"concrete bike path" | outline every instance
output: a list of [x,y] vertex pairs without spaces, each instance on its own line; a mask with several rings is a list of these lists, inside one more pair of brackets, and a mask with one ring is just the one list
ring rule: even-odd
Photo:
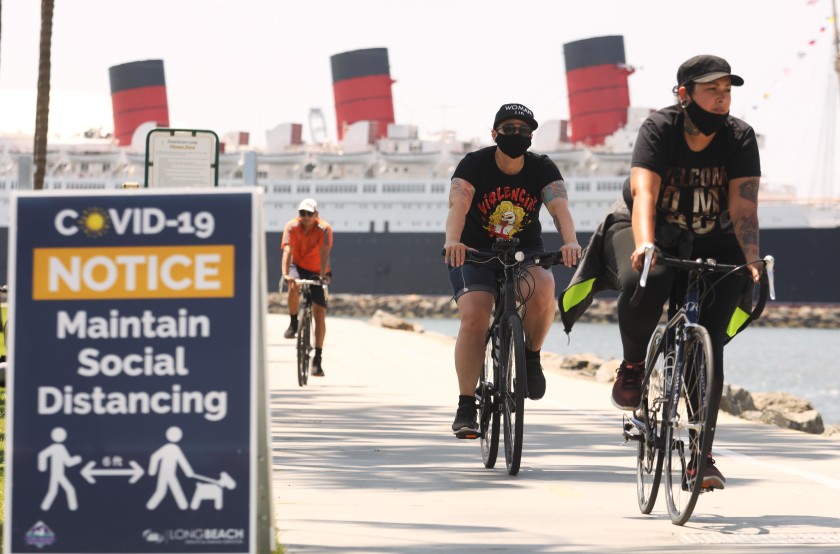
[[296,385],[294,341],[281,338],[288,316],[269,315],[268,336],[274,508],[281,542],[289,553],[351,553],[500,552],[523,553],[574,552],[840,552],[840,442],[721,415],[715,456],[728,481],[726,490],[701,495],[691,520],[683,527],[671,525],[662,488],[652,515],[642,515],[636,505],[634,447],[621,445],[621,414],[609,404],[609,386],[556,371],[547,372],[548,390],[544,399],[526,404],[522,466],[518,477],[506,475],[502,448],[495,470],[482,467],[478,441],[458,441],[449,430],[457,399],[451,337],[385,329],[354,320],[329,318],[324,357],[325,378],[310,378],[308,387]]

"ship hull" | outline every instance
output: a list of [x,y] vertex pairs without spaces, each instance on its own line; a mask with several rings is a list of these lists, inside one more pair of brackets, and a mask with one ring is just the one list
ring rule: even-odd
[[[334,278],[331,291],[338,293],[363,294],[400,294],[445,295],[451,293],[441,254],[444,233],[372,233],[336,232],[331,259]],[[810,229],[766,229],[761,231],[761,250],[776,257],[776,281],[777,301],[787,303],[840,303],[840,289],[837,285],[837,277],[840,273],[840,258],[825,253],[840,251],[840,228]],[[270,291],[278,290],[281,273],[281,232],[266,232],[266,258],[267,280]],[[571,269],[556,267],[555,274],[558,290],[566,286],[572,275]],[[560,237],[555,233],[547,233],[544,240],[547,249],[557,249],[560,245]],[[0,280],[7,282],[7,258],[3,255],[0,259]],[[8,228],[0,228],[0,243],[8,244]],[[583,245],[588,243],[591,233],[579,233],[579,239]]]

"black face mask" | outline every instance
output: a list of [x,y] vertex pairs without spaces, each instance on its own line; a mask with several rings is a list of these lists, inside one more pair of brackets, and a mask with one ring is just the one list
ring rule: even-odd
[[523,137],[520,134],[508,135],[497,134],[496,139],[496,143],[503,153],[512,158],[517,158],[524,155],[525,153],[531,145],[531,138]]
[[702,108],[695,102],[691,100],[684,108],[691,121],[702,134],[709,136],[715,133],[723,126],[727,119],[729,113],[723,114],[719,114],[707,111]]

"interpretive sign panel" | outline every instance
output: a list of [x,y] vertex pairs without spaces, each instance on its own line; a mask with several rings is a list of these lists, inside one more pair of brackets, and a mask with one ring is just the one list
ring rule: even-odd
[[218,136],[212,131],[161,128],[150,131],[147,136],[146,161],[146,186],[150,188],[171,187],[213,187],[218,185]]
[[10,232],[11,312],[14,318],[10,341],[9,412],[7,416],[5,552],[96,553],[255,553],[257,460],[258,350],[262,312],[259,301],[259,221],[262,203],[259,189],[229,190],[137,190],[91,193],[30,192],[13,194]]

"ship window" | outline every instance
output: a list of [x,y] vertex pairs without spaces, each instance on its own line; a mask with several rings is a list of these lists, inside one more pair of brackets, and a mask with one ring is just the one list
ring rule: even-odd
[[621,190],[623,186],[623,182],[619,181],[613,181],[607,182],[601,181],[596,183],[596,190],[601,191],[612,191]]

